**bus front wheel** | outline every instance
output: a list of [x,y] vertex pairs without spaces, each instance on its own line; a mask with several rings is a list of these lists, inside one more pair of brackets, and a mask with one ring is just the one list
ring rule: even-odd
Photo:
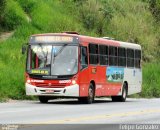
[[89,87],[88,93],[88,97],[86,97],[86,103],[89,104],[93,103],[95,94],[94,89],[94,87],[92,83],[91,83]]
[[39,96],[39,101],[42,103],[47,103],[48,102],[48,98],[44,96]]
[[123,86],[122,95],[120,96],[114,96],[110,97],[112,98],[112,101],[117,102],[117,101],[120,102],[125,102],[126,100],[126,99],[128,92],[126,83],[125,82]]
[[90,84],[88,91],[88,96],[86,97],[80,97],[78,98],[79,102],[89,104],[93,103],[95,94],[94,88],[92,84]]

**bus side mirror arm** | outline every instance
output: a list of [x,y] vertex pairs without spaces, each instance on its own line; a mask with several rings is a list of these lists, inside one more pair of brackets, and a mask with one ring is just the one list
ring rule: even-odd
[[26,44],[24,45],[22,45],[22,54],[26,54],[25,53],[27,49],[27,46],[29,45]]

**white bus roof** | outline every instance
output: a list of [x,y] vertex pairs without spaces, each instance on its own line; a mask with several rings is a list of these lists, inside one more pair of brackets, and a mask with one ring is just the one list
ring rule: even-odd
[[121,47],[123,47],[135,49],[140,49],[141,51],[141,46],[138,44],[125,42],[119,41]]

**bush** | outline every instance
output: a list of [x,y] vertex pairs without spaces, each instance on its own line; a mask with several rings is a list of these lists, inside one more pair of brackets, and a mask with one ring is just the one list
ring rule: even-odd
[[26,16],[24,12],[18,3],[12,0],[7,0],[6,3],[3,13],[3,18],[1,22],[1,26],[6,29],[8,30],[12,30],[16,28],[18,26],[23,24],[27,22]]
[[1,0],[0,3],[0,14],[1,16],[4,11],[5,6],[6,4],[6,0]]
[[26,13],[29,14],[32,12],[35,7],[37,3],[37,1],[35,0],[17,0],[18,2]]
[[0,32],[3,30],[1,24],[4,18],[4,12],[6,1],[7,0],[0,0]]
[[157,21],[160,21],[160,0],[151,0],[149,1],[150,5],[150,9],[153,15]]

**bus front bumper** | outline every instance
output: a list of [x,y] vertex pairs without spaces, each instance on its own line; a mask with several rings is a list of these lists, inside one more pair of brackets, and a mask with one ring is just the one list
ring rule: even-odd
[[53,96],[62,97],[60,96],[64,97],[62,96],[67,97],[79,97],[79,85],[77,84],[69,86],[67,86],[63,88],[49,88],[37,87],[33,85],[27,83],[25,84],[26,90],[26,95],[30,95],[45,96]]

